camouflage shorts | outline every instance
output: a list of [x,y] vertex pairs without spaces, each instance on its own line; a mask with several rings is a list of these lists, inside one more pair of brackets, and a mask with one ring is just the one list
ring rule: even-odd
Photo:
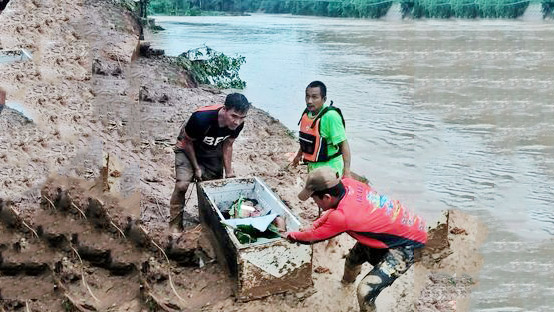
[[350,252],[346,260],[346,265],[352,267],[356,267],[367,261],[374,265],[372,269],[360,282],[357,289],[358,301],[362,312],[375,311],[375,300],[381,291],[386,287],[390,285],[401,275],[407,271],[414,262],[414,249],[412,246],[387,249],[377,249],[368,247],[357,243]]

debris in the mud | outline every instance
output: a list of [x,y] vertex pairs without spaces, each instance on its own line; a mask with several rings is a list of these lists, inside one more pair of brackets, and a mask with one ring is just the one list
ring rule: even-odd
[[211,244],[206,236],[207,235],[200,224],[194,228],[186,230],[178,235],[169,237],[169,241],[165,251],[169,259],[177,262],[180,266],[193,267],[201,267],[207,263],[211,263],[215,258],[215,253],[212,248]]
[[114,76],[118,77],[122,74],[122,70],[121,66],[119,62],[102,62],[102,61],[98,59],[94,59],[94,60],[92,64],[92,73],[95,74],[105,76]]
[[61,261],[56,262],[55,267],[55,271],[63,283],[71,283],[80,280],[81,276],[80,270],[74,262],[70,261],[67,257],[63,257]]
[[12,207],[12,203],[9,201],[5,201],[0,198],[0,222],[3,222],[9,226],[20,230],[25,233],[31,232],[35,237],[39,237],[38,233],[20,217],[19,213]]
[[150,287],[147,282],[143,282],[140,286],[140,290],[143,301],[149,309],[149,311],[166,311],[170,312],[177,311],[182,311],[181,307],[174,303],[169,301],[168,298],[164,298],[163,300],[156,295],[154,293]]
[[169,96],[165,93],[161,93],[160,95],[160,92],[150,91],[148,87],[146,86],[141,86],[139,93],[139,99],[143,102],[147,102],[152,103],[154,102],[165,103],[169,101]]
[[121,177],[121,172],[117,171],[119,170],[115,170],[109,174],[111,175],[109,176],[116,177]]
[[151,48],[151,43],[149,42],[141,42],[140,45],[140,55],[146,57],[158,56],[162,56],[166,53],[165,52],[163,49],[159,49]]
[[332,273],[329,268],[321,266],[319,266],[314,269],[314,272],[320,274],[325,273],[332,274]]
[[140,220],[133,220],[129,218],[127,226],[124,231],[128,238],[137,246],[143,248],[149,248],[151,245],[151,239],[148,234],[146,230],[141,224]]
[[154,102],[154,101],[150,96],[148,90],[149,89],[145,86],[142,86],[139,92],[139,99],[144,102]]
[[460,228],[456,227],[450,230],[450,232],[451,234],[458,235],[462,234],[467,235],[468,235],[468,234],[465,229]]
[[152,183],[158,183],[163,182],[162,180],[156,177],[145,177],[144,180],[145,182]]

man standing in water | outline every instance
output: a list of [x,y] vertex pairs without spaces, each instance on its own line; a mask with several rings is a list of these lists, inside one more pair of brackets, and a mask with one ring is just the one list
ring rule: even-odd
[[350,178],[340,179],[338,174],[332,168],[325,167],[316,169],[309,173],[304,189],[297,196],[304,201],[311,197],[314,201],[324,212],[322,216],[316,220],[309,230],[283,233],[283,237],[290,241],[311,244],[332,238],[345,232],[358,241],[346,257],[342,283],[347,284],[354,283],[361,270],[362,264],[368,262],[373,265],[372,270],[358,283],[357,294],[360,310],[364,312],[375,311],[375,301],[380,292],[394,282],[399,276],[407,271],[414,261],[414,249],[423,247],[427,241],[427,235],[424,220],[409,211],[397,201],[378,194],[368,185]]
[[170,202],[170,228],[177,230],[182,230],[186,192],[190,182],[223,178],[224,174],[228,178],[235,176],[232,166],[232,154],[234,141],[242,131],[247,113],[251,105],[243,94],[233,93],[227,96],[224,105],[218,105],[203,107],[194,112],[186,123],[181,129],[174,149],[175,159],[176,184]]
[[305,96],[306,108],[303,113],[299,123],[300,127],[299,137],[300,147],[292,163],[295,168],[302,159],[308,163],[308,173],[317,168],[325,166],[333,168],[340,176],[351,177],[350,168],[351,155],[345,132],[345,123],[341,111],[337,108],[331,105],[325,105],[326,99],[326,86],[320,81],[313,81],[307,87],[305,91]]

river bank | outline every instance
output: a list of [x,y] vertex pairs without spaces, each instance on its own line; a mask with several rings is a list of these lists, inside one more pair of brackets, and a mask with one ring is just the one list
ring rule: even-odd
[[[31,61],[1,64],[0,85],[8,92],[8,107],[0,115],[0,182],[2,186],[3,212],[13,209],[38,234],[2,226],[2,243],[9,246],[24,239],[41,250],[49,250],[39,239],[46,228],[59,225],[62,232],[68,219],[58,215],[59,211],[48,212],[53,221],[45,223],[44,205],[48,206],[57,184],[46,179],[56,173],[64,182],[69,176],[92,193],[101,180],[104,187],[93,196],[111,201],[122,210],[108,210],[112,216],[135,218],[155,241],[162,242],[169,212],[168,204],[174,182],[172,146],[181,125],[197,107],[222,103],[225,93],[207,86],[196,86],[187,73],[172,66],[171,57],[143,58],[138,56],[139,28],[133,15],[109,1],[40,1],[28,2],[13,0],[0,16],[1,48],[6,49],[29,49],[34,57]],[[128,262],[137,268],[122,276],[114,276],[89,260],[82,261],[69,249],[59,248],[43,262],[54,267],[59,261],[81,273],[67,279],[53,269],[42,274],[44,283],[37,287],[24,275],[0,276],[4,309],[9,309],[22,304],[32,311],[59,311],[61,298],[78,309],[90,306],[98,310],[129,311],[153,310],[222,311],[357,311],[355,288],[340,285],[344,256],[354,241],[342,234],[332,246],[318,244],[314,246],[314,287],[301,293],[277,295],[246,303],[235,302],[231,291],[230,280],[222,267],[213,262],[202,267],[181,267],[174,261],[166,263],[158,252],[128,246],[129,232],[121,226],[123,236],[116,239],[100,230],[89,227],[91,216],[83,212],[84,217],[76,221],[105,245],[105,250],[132,249],[139,253]],[[433,232],[433,240],[420,262],[378,298],[378,308],[388,311],[464,311],[474,279],[470,277],[482,265],[477,251],[484,232],[473,217],[452,211]],[[249,114],[243,132],[235,143],[234,163],[237,176],[260,176],[306,225],[317,216],[312,203],[299,202],[296,195],[305,177],[305,168],[287,169],[287,154],[296,150],[296,141],[279,121],[255,107]],[[170,272],[157,279],[151,279],[139,270],[146,262]],[[32,117],[32,123],[10,108],[10,102],[18,102]],[[194,195],[186,209],[193,215],[197,215]],[[150,286],[146,297],[142,291],[145,279]],[[34,287],[40,295],[22,291]],[[59,209],[61,201],[53,201],[52,206]],[[192,234],[184,239],[196,244]],[[62,293],[53,284],[65,286]]]

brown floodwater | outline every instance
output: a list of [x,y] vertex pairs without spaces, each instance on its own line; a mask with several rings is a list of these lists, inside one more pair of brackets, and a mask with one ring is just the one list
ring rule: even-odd
[[478,277],[479,283],[471,296],[471,311],[554,311],[554,183],[554,23],[528,14],[521,20],[449,20],[401,21],[394,17],[375,21],[365,20],[254,14],[242,17],[158,17],[157,22],[167,30],[154,34],[154,45],[172,56],[204,44],[230,55],[240,54],[247,58],[240,75],[248,83],[244,92],[253,104],[265,110],[294,130],[304,106],[304,88],[312,80],[321,80],[328,85],[328,98],[342,109],[347,121],[347,134],[353,154],[352,169],[366,176],[379,191],[401,200],[431,221],[437,218],[441,210],[455,208],[479,217],[490,230],[482,249],[485,263]]

